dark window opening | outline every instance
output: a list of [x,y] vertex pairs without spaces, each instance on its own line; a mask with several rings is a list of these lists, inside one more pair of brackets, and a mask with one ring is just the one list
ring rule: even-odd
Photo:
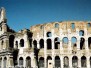
[[14,46],[14,37],[15,39],[14,35],[10,35],[9,38],[9,44],[10,48],[13,48]]
[[60,60],[59,56],[56,56],[55,59],[55,67],[57,67],[57,68],[61,66],[60,64]]
[[23,47],[24,47],[24,39],[21,39],[20,42],[20,46]]
[[26,66],[27,68],[31,68],[31,58],[28,56],[26,59]]
[[35,48],[37,48],[37,41],[35,40],[33,41],[34,47]]
[[85,49],[85,45],[84,44],[85,40],[86,39],[82,38],[80,40],[80,47],[81,51],[83,49]]
[[83,56],[81,58],[81,67],[86,67],[86,62],[87,64],[86,59],[86,58],[87,57]]
[[19,59],[19,65],[23,66],[23,58],[21,56]]
[[47,37],[52,37],[52,33],[51,32],[47,32]]
[[84,31],[82,30],[79,31],[79,36],[84,36]]
[[59,28],[59,24],[57,22],[55,25],[55,28]]
[[40,48],[44,48],[44,40],[42,39],[40,39],[39,45],[40,43]]
[[47,49],[52,49],[52,43],[51,39],[47,39]]
[[72,66],[74,67],[78,67],[78,60],[77,56],[73,56],[72,59]]
[[54,39],[54,41],[55,49],[59,49],[60,47],[60,39],[58,37]]
[[39,68],[40,68],[44,67],[44,58],[42,57],[40,57],[39,62]]
[[71,25],[72,29],[75,29],[75,24],[73,22]]
[[89,37],[88,40],[88,46],[90,50],[91,48],[91,37]]

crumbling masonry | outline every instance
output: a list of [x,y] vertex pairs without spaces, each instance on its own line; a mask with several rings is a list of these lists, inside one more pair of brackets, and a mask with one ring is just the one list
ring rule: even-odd
[[8,27],[7,22],[5,11],[6,10],[2,7],[0,11],[0,68],[9,68],[18,67],[23,68],[21,67],[28,68],[63,68],[78,68],[76,67],[83,68],[81,67],[87,68],[91,68],[91,21],[69,21],[55,22],[43,24],[41,24],[30,27],[30,30],[26,29],[22,30],[18,32],[16,32]]

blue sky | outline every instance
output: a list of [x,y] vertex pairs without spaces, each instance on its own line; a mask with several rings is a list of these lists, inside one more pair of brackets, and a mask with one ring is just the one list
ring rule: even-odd
[[87,21],[91,20],[91,0],[0,0],[0,7],[5,7],[6,11],[6,15],[8,20],[8,22],[7,22],[10,27],[15,30],[18,31],[22,29],[27,28],[29,29],[31,26],[38,24],[41,24],[49,22],[62,21],[74,20],[78,20],[82,21],[83,20]]

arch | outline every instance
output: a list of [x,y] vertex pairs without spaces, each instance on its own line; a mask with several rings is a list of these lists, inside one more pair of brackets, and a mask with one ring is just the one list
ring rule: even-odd
[[90,50],[91,48],[91,37],[89,37],[88,40],[88,46]]
[[66,55],[64,58],[64,67],[69,67],[69,59]]
[[57,23],[55,23],[55,28],[59,28],[59,24]]
[[91,23],[87,23],[87,26],[88,28],[91,27]]
[[47,49],[52,49],[52,43],[51,39],[47,39]]
[[24,47],[24,39],[21,39],[20,42],[20,46],[23,47]]
[[59,68],[61,66],[60,63],[61,65],[60,61],[60,57],[59,56],[55,56],[55,68]]
[[23,66],[23,57],[20,57],[19,60],[19,65],[22,66]]
[[78,57],[77,56],[73,56],[72,59],[72,66],[74,67],[78,67]]
[[12,48],[14,47],[14,42],[15,36],[14,35],[10,35],[9,38],[9,47]]
[[84,30],[80,30],[79,32],[79,36],[84,36]]
[[40,57],[39,60],[39,68],[43,68],[44,66],[44,57]]
[[35,40],[33,41],[34,47],[35,48],[37,48],[37,41]]
[[26,57],[26,66],[27,68],[31,68],[31,59],[28,55],[28,57]]
[[8,58],[4,57],[3,62],[4,68],[8,68],[6,66],[7,60],[7,59]]
[[44,48],[44,40],[42,39],[40,39],[39,44],[40,44],[40,48]]
[[87,66],[86,63],[86,58],[87,57],[83,56],[81,58],[81,67],[86,67]]
[[51,56],[49,56],[48,55],[47,60],[52,60]]
[[47,32],[46,36],[47,34],[47,37],[52,37],[52,33],[51,32]]
[[75,29],[75,24],[73,23],[71,23],[71,28],[74,29]]
[[59,49],[60,47],[60,40],[57,36],[54,40],[54,43],[55,49]]
[[53,63],[50,62],[48,62],[52,60],[52,58],[53,57],[49,56],[47,58],[47,68],[48,66],[49,65]]
[[77,46],[76,41],[77,43],[77,38],[76,37],[72,37],[71,40],[72,45],[75,47]]
[[85,42],[85,40],[86,39],[82,38],[80,40],[80,47],[81,51],[83,49],[85,49],[85,44],[84,46]]
[[68,44],[68,39],[69,38],[65,37],[62,39],[62,43],[67,44]]

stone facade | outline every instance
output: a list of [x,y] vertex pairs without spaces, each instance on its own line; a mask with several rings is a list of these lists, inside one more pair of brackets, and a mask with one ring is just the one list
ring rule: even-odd
[[83,68],[91,68],[91,21],[69,21],[55,22],[43,24],[41,24],[33,26],[30,27],[30,30],[26,29],[24,29],[18,32],[16,32],[8,27],[7,22],[7,20],[5,14],[5,9],[3,8],[1,8],[0,13],[0,68],[12,68],[16,67],[25,68],[60,68],[78,68],[76,67]]

